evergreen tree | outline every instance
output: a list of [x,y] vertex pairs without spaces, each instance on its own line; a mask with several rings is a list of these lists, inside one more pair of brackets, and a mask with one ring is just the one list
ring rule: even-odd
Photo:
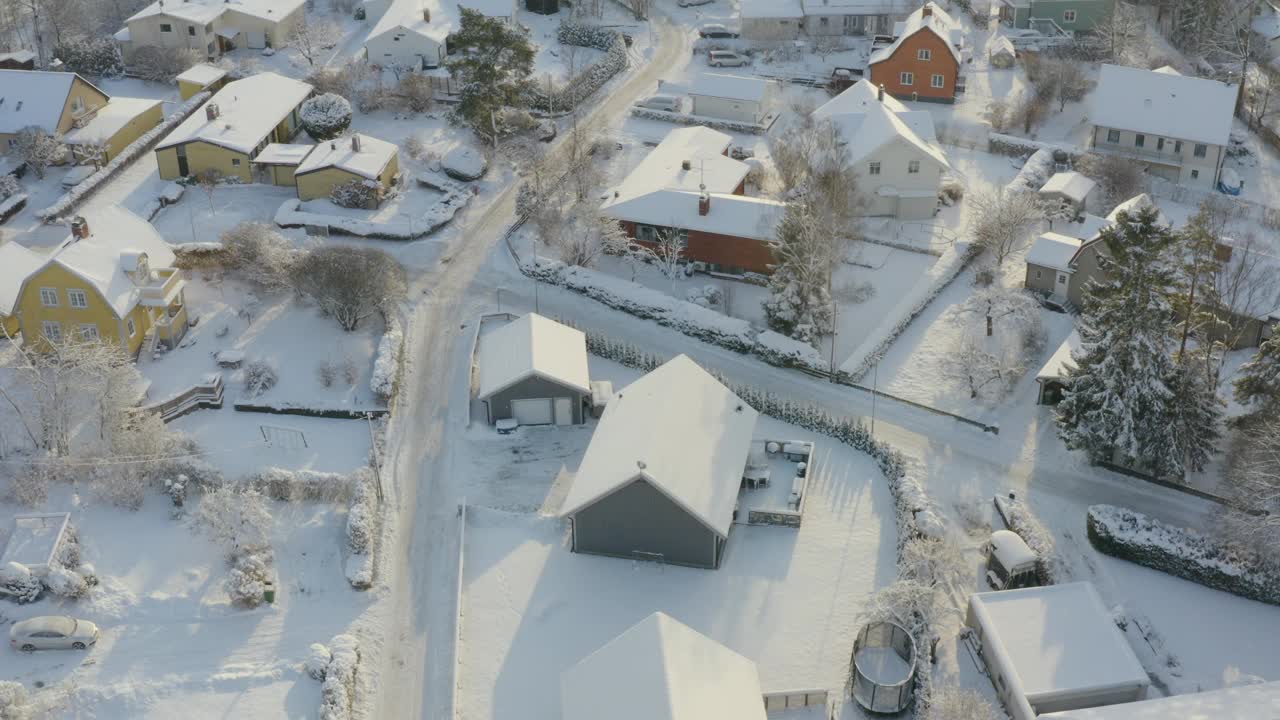
[[525,95],[528,80],[533,72],[535,52],[527,34],[518,24],[508,24],[468,8],[461,8],[461,23],[459,31],[450,38],[450,45],[458,50],[445,62],[445,66],[458,83],[460,101],[453,111],[455,119],[469,126],[480,136],[492,139],[497,128],[499,111],[506,107],[523,107],[527,102]]
[[1222,405],[1216,394],[1216,387],[1190,358],[1185,358],[1176,368],[1169,384],[1172,391],[1171,411],[1168,426],[1170,433],[1160,437],[1169,439],[1167,446],[1156,453],[1183,463],[1193,471],[1202,471],[1212,453],[1216,451],[1216,441],[1222,436],[1218,426],[1222,413]]
[[771,246],[776,261],[769,283],[770,294],[763,304],[768,325],[773,330],[816,346],[821,335],[833,331],[834,306],[830,292],[830,275],[834,261],[831,250],[833,238],[824,232],[809,203],[798,201],[788,203],[777,229],[777,235]]
[[1280,406],[1280,323],[1273,330],[1272,336],[1262,344],[1253,358],[1241,367],[1239,375],[1234,384],[1234,393],[1237,401],[1243,404],[1258,403],[1260,411]]
[[1176,254],[1176,236],[1158,220],[1156,209],[1147,207],[1134,214],[1122,212],[1115,223],[1100,234],[1107,252],[1098,257],[1104,280],[1091,282],[1080,321],[1081,349],[1073,357],[1076,366],[1067,372],[1067,389],[1057,411],[1058,431],[1068,448],[1085,451],[1093,461],[1117,460],[1126,465],[1145,468],[1159,475],[1181,476],[1183,467],[1182,437],[1168,422],[1176,415],[1173,383],[1178,372],[1172,357],[1174,314],[1169,298],[1175,288],[1176,272],[1170,256]]

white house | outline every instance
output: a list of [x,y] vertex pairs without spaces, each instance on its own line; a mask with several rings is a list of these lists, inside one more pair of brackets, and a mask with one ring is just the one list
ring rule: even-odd
[[1216,720],[1252,718],[1262,719],[1280,717],[1280,682],[1252,684],[1210,691],[1184,694],[1130,703],[1054,713],[1042,716],[1042,720]]
[[741,37],[755,41],[784,41],[797,39],[803,29],[804,15],[801,0],[741,0],[739,14]]
[[772,96],[772,83],[764,79],[708,72],[699,74],[690,84],[688,93],[692,101],[692,114],[746,123],[761,124],[768,112]]
[[1215,188],[1221,172],[1233,119],[1238,87],[1213,80],[1184,76],[1167,67],[1156,71],[1103,64],[1088,116],[1093,123],[1091,145],[1097,151],[1121,156],[1143,163],[1152,175],[1183,184],[1204,188]]
[[859,185],[867,201],[866,214],[909,220],[932,218],[937,208],[937,197],[943,176],[951,169],[945,156],[936,144],[932,115],[926,111],[913,111],[864,79],[856,83],[815,111],[814,116],[818,121],[829,121],[846,143],[856,169]]
[[806,33],[813,36],[850,35],[887,35],[892,32],[895,23],[903,20],[920,5],[919,0],[801,0]]
[[447,55],[448,37],[459,29],[461,20],[460,6],[475,10],[486,16],[512,23],[516,10],[515,0],[372,0],[365,4],[367,18],[371,23],[376,16],[376,23],[366,39],[364,47],[367,62],[381,66],[397,65],[416,69],[437,68]]
[[634,625],[563,673],[561,680],[562,720],[766,720],[757,667],[752,661],[659,611]]
[[1091,582],[1076,583],[974,594],[970,597],[966,624],[977,632],[979,650],[995,688],[1013,720],[1031,720],[1045,713],[1131,702],[1145,698],[1150,680],[1126,639],[1122,635]]
[[126,20],[126,26],[114,35],[126,59],[141,46],[196,49],[211,58],[220,57],[224,52],[240,47],[255,49],[284,46],[294,28],[303,20],[305,0],[173,0],[158,0]]

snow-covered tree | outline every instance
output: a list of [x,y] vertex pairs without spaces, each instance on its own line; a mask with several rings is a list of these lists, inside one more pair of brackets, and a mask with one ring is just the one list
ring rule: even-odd
[[65,38],[55,49],[55,56],[63,62],[67,70],[85,75],[98,76],[114,76],[123,72],[124,66],[117,43],[109,36],[77,36]]
[[237,271],[247,280],[270,290],[283,289],[289,285],[293,266],[301,253],[289,239],[280,234],[272,224],[245,221],[236,225],[222,234],[221,239],[227,254],[229,266]]
[[1167,429],[1156,436],[1167,443],[1162,451],[1158,445],[1155,451],[1156,455],[1179,459],[1183,465],[1197,471],[1202,470],[1216,449],[1216,443],[1221,438],[1220,424],[1223,403],[1216,394],[1216,380],[1206,375],[1199,364],[1187,361],[1177,364],[1167,384],[1171,391]]
[[1026,368],[1018,356],[1007,349],[965,334],[960,337],[954,347],[947,353],[944,363],[947,372],[962,379],[969,390],[971,399],[977,399],[985,393],[996,399],[1017,379],[1024,373]]
[[1222,529],[1226,537],[1255,551],[1272,561],[1280,563],[1280,413],[1270,412],[1247,419],[1234,445],[1226,475],[1230,496],[1234,502],[1224,508],[1225,520]]
[[810,203],[794,200],[786,205],[783,216],[777,225],[777,234],[771,245],[775,261],[769,281],[769,296],[763,304],[768,324],[771,329],[816,346],[820,336],[832,332],[834,320],[834,304],[832,300],[830,282],[834,264],[838,259],[833,250],[836,239],[823,231]]
[[1004,714],[998,711],[977,690],[951,685],[933,688],[928,708],[922,720],[1003,720]]
[[210,167],[197,172],[193,177],[195,183],[206,195],[210,208],[211,214],[216,214],[216,209],[213,200],[217,190],[223,181],[224,177],[221,171],[216,168]]
[[459,50],[445,61],[445,65],[459,86],[459,101],[453,112],[453,117],[484,138],[494,139],[497,112],[504,107],[525,107],[527,100],[527,82],[533,72],[535,52],[527,32],[518,24],[501,22],[469,8],[461,8],[460,27],[451,38],[451,46]]
[[1113,7],[1111,15],[1095,26],[1094,33],[1100,41],[1109,59],[1116,64],[1136,66],[1142,66],[1149,48],[1148,29],[1146,21],[1132,5],[1118,0]]
[[294,50],[306,61],[309,67],[314,67],[323,52],[334,47],[342,38],[341,28],[334,22],[322,19],[309,19],[305,17],[296,24],[286,40],[285,46]]
[[921,659],[930,657],[939,638],[938,629],[942,622],[960,614],[941,587],[910,579],[900,579],[870,595],[859,613],[859,621],[866,623],[889,621],[899,625],[911,635],[917,644],[917,651]]
[[59,136],[51,135],[41,128],[34,126],[29,126],[19,131],[15,140],[16,144],[14,150],[15,154],[24,161],[37,178],[43,179],[46,168],[63,160],[66,150]]
[[205,493],[194,516],[195,525],[208,534],[213,541],[224,547],[230,556],[266,551],[270,546],[271,532],[273,520],[265,497],[251,485],[224,484]]
[[565,264],[587,267],[592,266],[602,253],[627,249],[629,238],[617,220],[602,213],[597,203],[587,200],[575,204],[571,209],[567,230],[559,235],[557,242],[560,258]]
[[405,296],[406,282],[404,269],[396,259],[385,251],[376,248],[333,245],[316,248],[297,261],[293,270],[296,288],[317,303],[323,311],[333,316],[345,331],[354,331],[362,320],[375,313],[385,311]]
[[969,201],[971,212],[969,226],[975,242],[994,257],[998,266],[1002,266],[1004,260],[1024,246],[1031,230],[1044,216],[1044,209],[1035,193],[1004,188],[994,191],[979,192],[972,195]]
[[336,138],[350,127],[352,116],[351,104],[346,98],[332,93],[327,93],[308,98],[300,107],[299,120],[302,127],[314,141],[323,142]]
[[1111,209],[1145,191],[1147,180],[1144,170],[1140,164],[1118,155],[1092,153],[1084,156],[1076,165],[1076,170],[1097,182],[1102,190],[1105,208]]
[[135,49],[130,57],[129,68],[142,79],[158,82],[172,82],[175,77],[195,64],[205,61],[204,53],[191,48],[169,48],[152,45],[144,45]]
[[955,315],[962,323],[975,316],[983,319],[986,338],[995,335],[996,324],[1000,323],[1002,334],[1014,336],[1019,342],[1037,349],[1043,345],[1043,330],[1039,305],[1027,292],[994,286],[976,291],[962,305]]
[[1280,324],[1273,328],[1271,337],[1262,343],[1254,357],[1241,367],[1234,383],[1234,394],[1238,402],[1257,406],[1259,410],[1269,410],[1280,406]]

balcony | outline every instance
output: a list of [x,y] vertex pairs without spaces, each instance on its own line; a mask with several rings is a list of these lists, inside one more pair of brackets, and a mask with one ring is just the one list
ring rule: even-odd
[[173,268],[159,268],[152,270],[149,281],[140,287],[140,304],[146,307],[168,307],[178,300],[182,291],[185,287],[185,282],[181,277],[181,272]]
[[1171,151],[1159,151],[1147,148],[1141,148],[1102,141],[1095,143],[1093,149],[1102,153],[1135,159],[1173,167],[1180,167],[1185,163],[1182,156]]

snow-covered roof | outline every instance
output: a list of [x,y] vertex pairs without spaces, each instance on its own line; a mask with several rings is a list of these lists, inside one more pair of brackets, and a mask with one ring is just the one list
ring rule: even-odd
[[0,316],[11,315],[16,307],[22,285],[28,276],[44,264],[46,258],[15,242],[9,242],[0,246]]
[[1242,243],[1233,238],[1227,237],[1221,243],[1231,249],[1231,255],[1225,264],[1226,277],[1247,277],[1251,280],[1249,291],[1231,293],[1231,310],[1237,314],[1264,321],[1280,319],[1280,258],[1249,243]]
[[69,521],[69,512],[58,513],[33,513],[16,515],[13,519],[12,529],[3,553],[0,557],[0,568],[13,561],[32,569],[41,570],[47,567],[53,560]]
[[36,60],[36,54],[30,50],[19,50],[19,51],[0,53],[0,61],[11,61],[20,63],[24,63]]
[[590,389],[585,336],[583,332],[534,313],[529,313],[485,335],[480,348],[479,361],[480,384],[479,399],[485,399],[531,377],[538,377],[588,394]]
[[648,482],[721,537],[727,537],[758,412],[685,355],[680,355],[625,387],[612,398],[600,420],[564,502],[562,515],[570,516],[638,479]]
[[813,117],[820,120],[834,117],[838,115],[865,113],[873,103],[881,103],[894,113],[905,113],[910,112],[908,107],[888,93],[881,94],[879,88],[868,80],[860,79],[836,96],[817,108],[813,113]]
[[1089,195],[1097,186],[1096,182],[1080,173],[1075,171],[1068,171],[1054,174],[1040,190],[1040,194],[1060,194],[1076,203],[1083,203]]
[[1157,212],[1157,222],[1166,226],[1170,225],[1168,220],[1152,197],[1146,193],[1142,193],[1117,205],[1107,217],[1108,223],[1114,223],[1118,220],[1120,213],[1125,212],[1132,215],[1148,208],[1154,208]]
[[1125,129],[1194,142],[1222,145],[1228,144],[1237,91],[1236,86],[1212,80],[1134,68],[1104,64],[1092,100],[1089,116],[1094,125],[1109,128]]
[[85,214],[91,235],[83,240],[76,240],[73,235],[63,242],[47,261],[48,264],[57,264],[77,275],[95,288],[119,316],[123,316],[136,305],[141,296],[140,289],[126,272],[124,256],[130,253],[146,253],[152,268],[172,267],[175,260],[174,253],[148,221],[119,206],[113,204]]
[[[703,185],[709,193],[733,193],[751,170],[747,164],[724,155],[732,140],[730,135],[701,126],[673,129],[627,176],[614,190],[613,197],[605,205],[623,201],[660,189],[675,189],[697,191]],[[683,169],[687,160],[690,169]]]
[[112,97],[105,106],[99,108],[89,122],[66,133],[63,139],[69,144],[84,144],[104,142],[115,136],[119,131],[140,115],[161,104],[160,100],[138,98]]
[[961,61],[958,47],[963,41],[963,28],[934,2],[927,2],[908,16],[905,21],[895,27],[895,38],[894,42],[873,52],[868,61],[869,65],[880,63],[893,56],[906,39],[922,31],[932,32],[941,39],[951,52],[957,64]]
[[562,673],[562,720],[766,720],[756,664],[750,660],[659,611],[641,621]]
[[1069,367],[1076,367],[1071,356],[1081,348],[1081,340],[1078,331],[1073,329],[1066,339],[1055,351],[1037,374],[1036,380],[1060,380],[1065,378]]
[[713,97],[759,103],[764,101],[768,93],[769,81],[759,78],[705,72],[697,75],[688,87],[688,94],[709,97]]
[[258,164],[294,166],[298,166],[316,146],[307,144],[270,143],[251,161]]
[[740,18],[747,19],[794,18],[803,18],[803,10],[800,0],[741,0],[740,7]]
[[1016,48],[1010,38],[1002,34],[998,34],[989,41],[987,46],[989,55],[994,55],[1002,52],[1006,52],[1012,55],[1016,55]]
[[443,44],[449,35],[457,30],[461,23],[460,6],[475,10],[488,17],[506,18],[513,16],[515,3],[511,0],[393,0],[369,35],[369,40],[400,28]]
[[1084,241],[1093,240],[1106,227],[1111,223],[1108,219],[1089,213],[1084,213],[1075,219],[1067,221],[1057,221],[1053,222],[1054,231],[1064,235]]
[[906,13],[913,9],[917,0],[802,0],[802,5],[805,15],[877,15],[886,14],[890,15]]
[[777,222],[781,219],[786,204],[774,200],[723,193],[707,193],[711,203],[705,215],[699,213],[699,191],[663,188],[629,198],[612,201],[601,208],[604,213],[619,220],[761,240],[774,239]]
[[[397,147],[392,143],[364,134],[356,133],[351,136],[317,144],[296,169],[295,175],[301,175],[329,168],[337,168],[371,180],[376,180],[391,161],[397,155]],[[360,149],[355,151],[352,138],[359,138]]]
[[1020,536],[1010,530],[997,530],[991,534],[990,540],[995,556],[1006,570],[1011,571],[1021,566],[1038,561],[1037,556]]
[[227,71],[216,66],[206,63],[197,63],[175,77],[176,81],[197,84],[202,87],[206,87],[227,76]]
[[896,100],[891,103],[887,94],[883,102],[878,100],[878,88],[863,78],[814,112],[816,118],[829,120],[841,133],[850,151],[850,161],[857,163],[891,141],[900,140],[917,149],[945,169],[951,168],[945,156],[935,143],[935,132],[931,112],[910,110]]
[[[311,94],[313,88],[309,84],[271,72],[261,72],[246,78],[229,83],[212,96],[203,108],[193,113],[165,138],[156,148],[162,149],[194,141],[200,141],[248,154],[283,120]],[[207,110],[210,104],[218,107],[218,117],[209,121]]]
[[983,638],[987,653],[992,653],[1007,665],[1010,690],[1034,705],[1064,694],[1148,685],[1149,679],[1129,644],[1117,628],[1092,583],[1078,582],[1059,585],[973,594],[970,598],[970,610],[984,627]]
[[155,16],[164,16],[204,24],[220,17],[225,13],[232,11],[264,20],[278,21],[286,17],[302,6],[307,0],[170,0],[167,4],[162,0],[158,0],[132,16],[125,22],[129,23]]
[[1268,682],[1147,700],[1052,713],[1038,716],[1043,720],[1217,720],[1252,718],[1280,718],[1280,682]]
[[1055,232],[1045,232],[1038,237],[1031,247],[1026,257],[1026,263],[1063,271],[1071,271],[1070,263],[1083,243],[1080,239]]
[[1165,65],[1160,67],[1153,70],[1153,72],[1164,74],[1181,76],[1182,74],[1177,69],[1170,65]]
[[36,126],[50,133],[55,132],[72,86],[78,75],[74,73],[0,69],[0,133],[16,133],[27,127]]

